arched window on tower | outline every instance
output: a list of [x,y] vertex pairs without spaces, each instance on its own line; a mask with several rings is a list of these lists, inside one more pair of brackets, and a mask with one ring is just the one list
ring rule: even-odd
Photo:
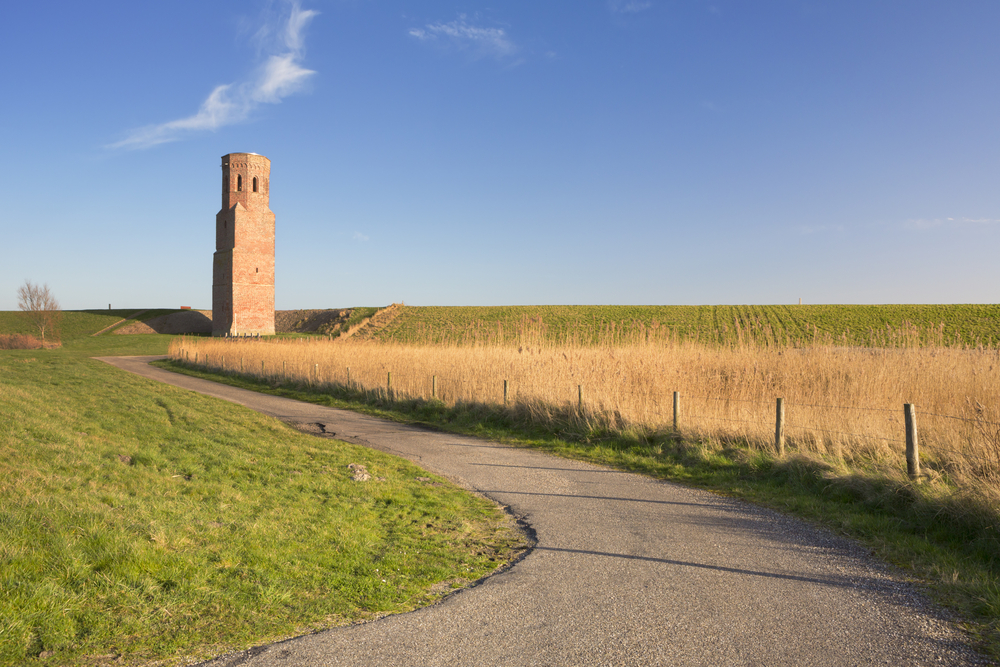
[[237,191],[242,191],[242,176],[238,174],[237,179]]
[[254,177],[252,182],[253,192],[258,192],[258,181],[257,177]]

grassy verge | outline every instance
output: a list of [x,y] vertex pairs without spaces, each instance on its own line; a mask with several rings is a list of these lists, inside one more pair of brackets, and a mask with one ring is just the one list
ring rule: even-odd
[[[277,421],[233,405],[131,376],[89,356],[164,353],[168,335],[90,337],[67,341],[62,349],[0,352],[0,572],[0,665],[177,664],[323,628],[426,605],[452,588],[485,576],[524,547],[523,538],[496,507],[398,458],[337,441],[300,434]],[[355,482],[348,464],[364,465],[373,479]]]
[[945,487],[942,480],[913,485],[902,474],[873,466],[848,469],[838,460],[815,455],[778,458],[735,441],[721,442],[637,430],[621,435],[586,430],[570,413],[542,423],[532,419],[529,413],[508,411],[501,406],[466,403],[451,407],[432,400],[392,400],[382,391],[365,392],[337,386],[317,389],[294,383],[274,383],[230,374],[212,373],[177,362],[161,362],[167,368],[245,388],[358,411],[398,421],[431,424],[447,430],[486,437],[681,482],[757,502],[815,522],[867,544],[877,556],[908,571],[938,601],[958,612],[982,649],[1000,659],[1000,518],[990,501]]

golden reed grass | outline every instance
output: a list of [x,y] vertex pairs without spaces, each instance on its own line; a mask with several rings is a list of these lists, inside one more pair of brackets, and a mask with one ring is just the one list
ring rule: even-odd
[[346,384],[372,391],[385,391],[390,380],[395,396],[430,399],[436,375],[436,397],[446,403],[503,403],[503,382],[507,380],[509,409],[529,412],[536,420],[574,413],[581,427],[649,435],[673,429],[673,391],[680,394],[680,431],[687,436],[768,449],[774,446],[776,397],[785,400],[787,445],[791,451],[821,453],[854,464],[885,463],[905,471],[903,403],[916,404],[922,458],[926,468],[959,484],[985,482],[994,489],[1000,474],[1000,351],[952,348],[939,346],[884,349],[838,347],[830,345],[803,347],[741,345],[723,347],[645,337],[637,342],[617,346],[551,345],[537,339],[520,345],[425,345],[297,339],[256,341],[195,338],[176,339],[169,348],[172,358],[251,375],[319,384]]

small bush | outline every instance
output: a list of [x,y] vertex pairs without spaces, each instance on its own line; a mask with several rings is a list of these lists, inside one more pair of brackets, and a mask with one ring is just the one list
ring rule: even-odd
[[33,336],[25,334],[10,334],[8,335],[0,335],[0,350],[10,350],[21,349],[26,350],[41,349],[43,346],[42,342]]

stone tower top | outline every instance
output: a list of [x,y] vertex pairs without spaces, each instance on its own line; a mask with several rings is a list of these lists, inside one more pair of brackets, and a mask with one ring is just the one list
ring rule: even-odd
[[254,153],[231,153],[222,157],[223,184],[223,210],[228,209],[240,202],[247,210],[267,210],[269,206],[269,183],[270,161],[267,157]]

